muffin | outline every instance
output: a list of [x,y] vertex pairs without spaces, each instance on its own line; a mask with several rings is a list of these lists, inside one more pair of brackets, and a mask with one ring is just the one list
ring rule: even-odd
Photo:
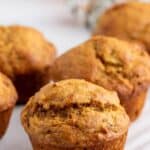
[[48,84],[44,87],[31,98],[28,103],[25,107],[22,113],[22,123],[31,140],[34,150],[98,150],[122,150],[125,142],[128,128],[129,124],[129,119],[123,107],[121,106],[116,92],[108,91],[101,87],[86,81],[77,79],[71,79],[69,80],[65,80],[52,84]]
[[9,123],[10,117],[11,117],[12,111],[17,100],[17,94],[15,88],[12,83],[10,79],[6,76],[1,73],[0,74],[0,138],[2,138],[2,137],[5,133]]
[[150,53],[150,3],[146,3],[132,2],[133,3],[129,3],[121,4],[117,5],[112,8],[109,9],[98,19],[95,31],[94,30],[94,35],[101,34],[101,35],[112,36],[122,39],[128,40],[131,41],[138,41],[144,44],[146,47],[149,53]]
[[116,90],[121,101],[121,103],[125,108],[132,121],[135,120],[140,113],[143,107],[148,87],[150,83],[150,57],[147,52],[142,49],[139,45],[128,43],[128,42],[109,37],[98,36],[92,38],[84,43],[72,49],[56,59],[51,68],[49,72],[52,80],[57,81],[65,79],[74,78],[84,79],[88,81],[92,82],[105,88],[109,90]]
[[45,39],[42,34],[34,29],[29,27],[17,26],[10,26],[6,27],[0,26],[0,71],[2,72],[10,78],[13,82],[19,94],[19,102],[22,103],[26,102],[28,98],[32,95],[43,85],[47,82],[47,80],[44,76],[47,69],[52,63],[55,57],[55,50],[54,46]]

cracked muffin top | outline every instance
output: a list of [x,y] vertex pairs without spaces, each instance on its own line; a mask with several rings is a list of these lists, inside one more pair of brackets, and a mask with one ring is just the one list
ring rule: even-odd
[[121,106],[118,98],[116,92],[108,91],[101,87],[88,82],[83,80],[73,79],[65,80],[53,84],[49,84],[44,87],[30,99],[28,103],[25,107],[22,113],[22,123],[25,129],[31,136],[36,137],[43,141],[49,141],[53,146],[62,147],[72,147],[77,146],[81,147],[88,146],[92,146],[93,143],[97,141],[109,140],[117,137],[127,132],[129,123],[129,119],[125,111]]
[[122,39],[129,40],[136,40],[141,42],[144,43],[147,48],[147,49],[150,53],[150,4],[148,3],[131,2],[131,3],[120,4],[113,7],[107,10],[99,19],[97,23],[96,30],[95,28],[94,34],[98,34],[110,36],[114,36]]
[[4,73],[8,76],[14,79],[15,75],[27,74],[31,72],[29,71],[40,71],[51,64],[54,58],[55,54],[55,49],[53,45],[47,41],[41,33],[34,29],[29,27],[17,26],[7,26],[9,27],[0,26],[0,71]]
[[150,80],[150,58],[147,52],[142,49],[138,44],[132,44],[125,41],[119,40],[114,38],[101,36],[97,36],[92,38],[84,43],[72,49],[56,59],[49,72],[51,74],[51,78],[56,81],[64,79],[73,78],[82,78],[95,83],[107,89],[113,90],[117,91],[120,97],[126,99],[134,93],[138,93],[139,90],[143,90],[149,86]]
[[3,111],[13,106],[14,106],[15,102],[16,104],[17,99],[18,95],[17,97],[17,93],[14,86],[13,85],[10,79],[1,73],[0,74],[0,111]]

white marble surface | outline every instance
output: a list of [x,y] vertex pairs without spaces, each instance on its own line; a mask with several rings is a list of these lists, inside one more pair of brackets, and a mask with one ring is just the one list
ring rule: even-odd
[[[19,24],[32,26],[38,29],[45,34],[45,35],[50,41],[54,42],[58,49],[59,54],[63,53],[64,51],[85,40],[90,36],[90,32],[83,27],[78,24],[72,17],[69,12],[66,4],[65,6],[63,2],[66,0],[7,0],[0,0],[0,25]],[[141,116],[130,128],[129,134],[125,150],[150,150],[150,96],[148,96],[146,105]],[[32,150],[29,140],[22,127],[20,123],[20,117],[21,107],[16,107],[13,113],[7,133],[4,137],[0,142],[0,150]]]

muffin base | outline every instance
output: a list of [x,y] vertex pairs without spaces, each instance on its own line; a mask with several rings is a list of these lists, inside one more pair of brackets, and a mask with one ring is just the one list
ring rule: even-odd
[[131,121],[133,121],[137,119],[141,112],[143,108],[146,98],[147,93],[147,89],[141,92],[137,95],[133,95],[130,99],[125,100],[121,100],[121,103],[122,105],[125,109],[130,118]]
[[0,112],[0,137],[1,139],[4,135],[7,129],[9,122],[12,112],[13,108],[10,108],[4,111]]
[[[35,138],[31,136],[30,137],[31,142],[33,147],[33,150],[123,150],[124,148],[125,143],[126,141],[127,133],[126,133],[122,135],[117,138],[116,138],[112,140],[104,141],[98,144],[98,143],[99,142],[95,143],[95,146],[89,147],[77,147],[77,146],[72,148],[58,147],[53,146],[50,144],[49,143],[45,144],[45,143],[43,144],[41,140],[40,142],[35,139],[38,137]],[[59,143],[58,144],[59,146]]]
[[42,73],[36,72],[33,73],[24,75],[19,75],[17,76],[15,82],[14,80],[14,84],[16,88],[19,95],[19,98],[17,103],[20,104],[25,104],[31,96],[33,96],[35,93],[36,92],[45,84],[48,82],[48,79],[43,78]]

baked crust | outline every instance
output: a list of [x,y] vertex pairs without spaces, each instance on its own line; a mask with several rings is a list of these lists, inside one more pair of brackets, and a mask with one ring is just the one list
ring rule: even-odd
[[14,107],[14,106],[16,102],[18,97],[17,94],[16,90],[10,79],[6,76],[4,74],[0,73],[0,114],[3,110],[4,111],[10,108]]
[[43,88],[31,98],[22,113],[22,123],[32,142],[35,150],[42,149],[46,150],[49,147],[55,147],[58,149],[66,149],[70,150],[75,149],[94,148],[98,150],[102,148],[108,149],[109,142],[115,143],[117,144],[112,146],[112,150],[115,150],[123,148],[124,143],[129,124],[129,119],[125,111],[121,106],[118,98],[116,92],[108,91],[99,86],[93,84],[83,80],[74,79],[70,79],[47,85]]
[[97,23],[96,28],[94,31],[94,35],[100,34],[102,35],[113,36],[122,39],[133,41],[139,41],[146,45],[146,47],[149,53],[150,51],[150,18],[149,20],[150,12],[150,5],[149,3],[145,3],[133,2],[131,3],[126,3],[117,5],[109,9],[98,19]]
[[[149,85],[150,81],[150,58],[148,54],[137,44],[133,44],[120,40],[113,38],[101,36],[97,36],[92,38],[86,42],[74,48],[67,52],[63,55],[56,59],[54,63],[49,72],[51,75],[52,80],[57,81],[70,78],[82,78],[102,86],[107,89],[117,91],[122,103],[129,103],[130,99],[137,98],[137,96],[146,91]],[[131,107],[137,107],[134,105]],[[127,105],[124,106],[128,107]],[[143,101],[143,99],[140,100]],[[132,118],[132,116],[129,117]]]
[[12,112],[12,111],[14,107],[18,97],[15,88],[12,83],[10,79],[6,76],[1,73],[0,74],[0,138],[2,138],[2,137],[5,133],[8,126],[9,122]]
[[[86,150],[124,150],[124,145],[126,140],[126,136],[128,135],[125,134],[119,137],[114,140],[108,141],[106,141],[102,143],[100,143],[92,147],[87,147],[86,146]],[[35,138],[31,137],[30,138],[32,142],[33,150],[85,150],[85,148],[80,147],[78,148],[71,148],[57,147],[50,145],[43,145],[43,143],[41,142],[37,142]]]
[[[39,87],[47,82],[44,77],[44,72],[52,63],[55,57],[55,49],[53,45],[47,41],[41,33],[34,29],[29,27],[17,26],[7,26],[9,27],[0,26],[0,71],[2,72],[12,79],[16,87],[19,92],[19,100],[24,101],[26,101],[30,96],[34,94],[35,91],[39,89]],[[34,87],[33,88],[29,88],[28,84],[29,84]],[[36,82],[32,82],[36,80]]]

